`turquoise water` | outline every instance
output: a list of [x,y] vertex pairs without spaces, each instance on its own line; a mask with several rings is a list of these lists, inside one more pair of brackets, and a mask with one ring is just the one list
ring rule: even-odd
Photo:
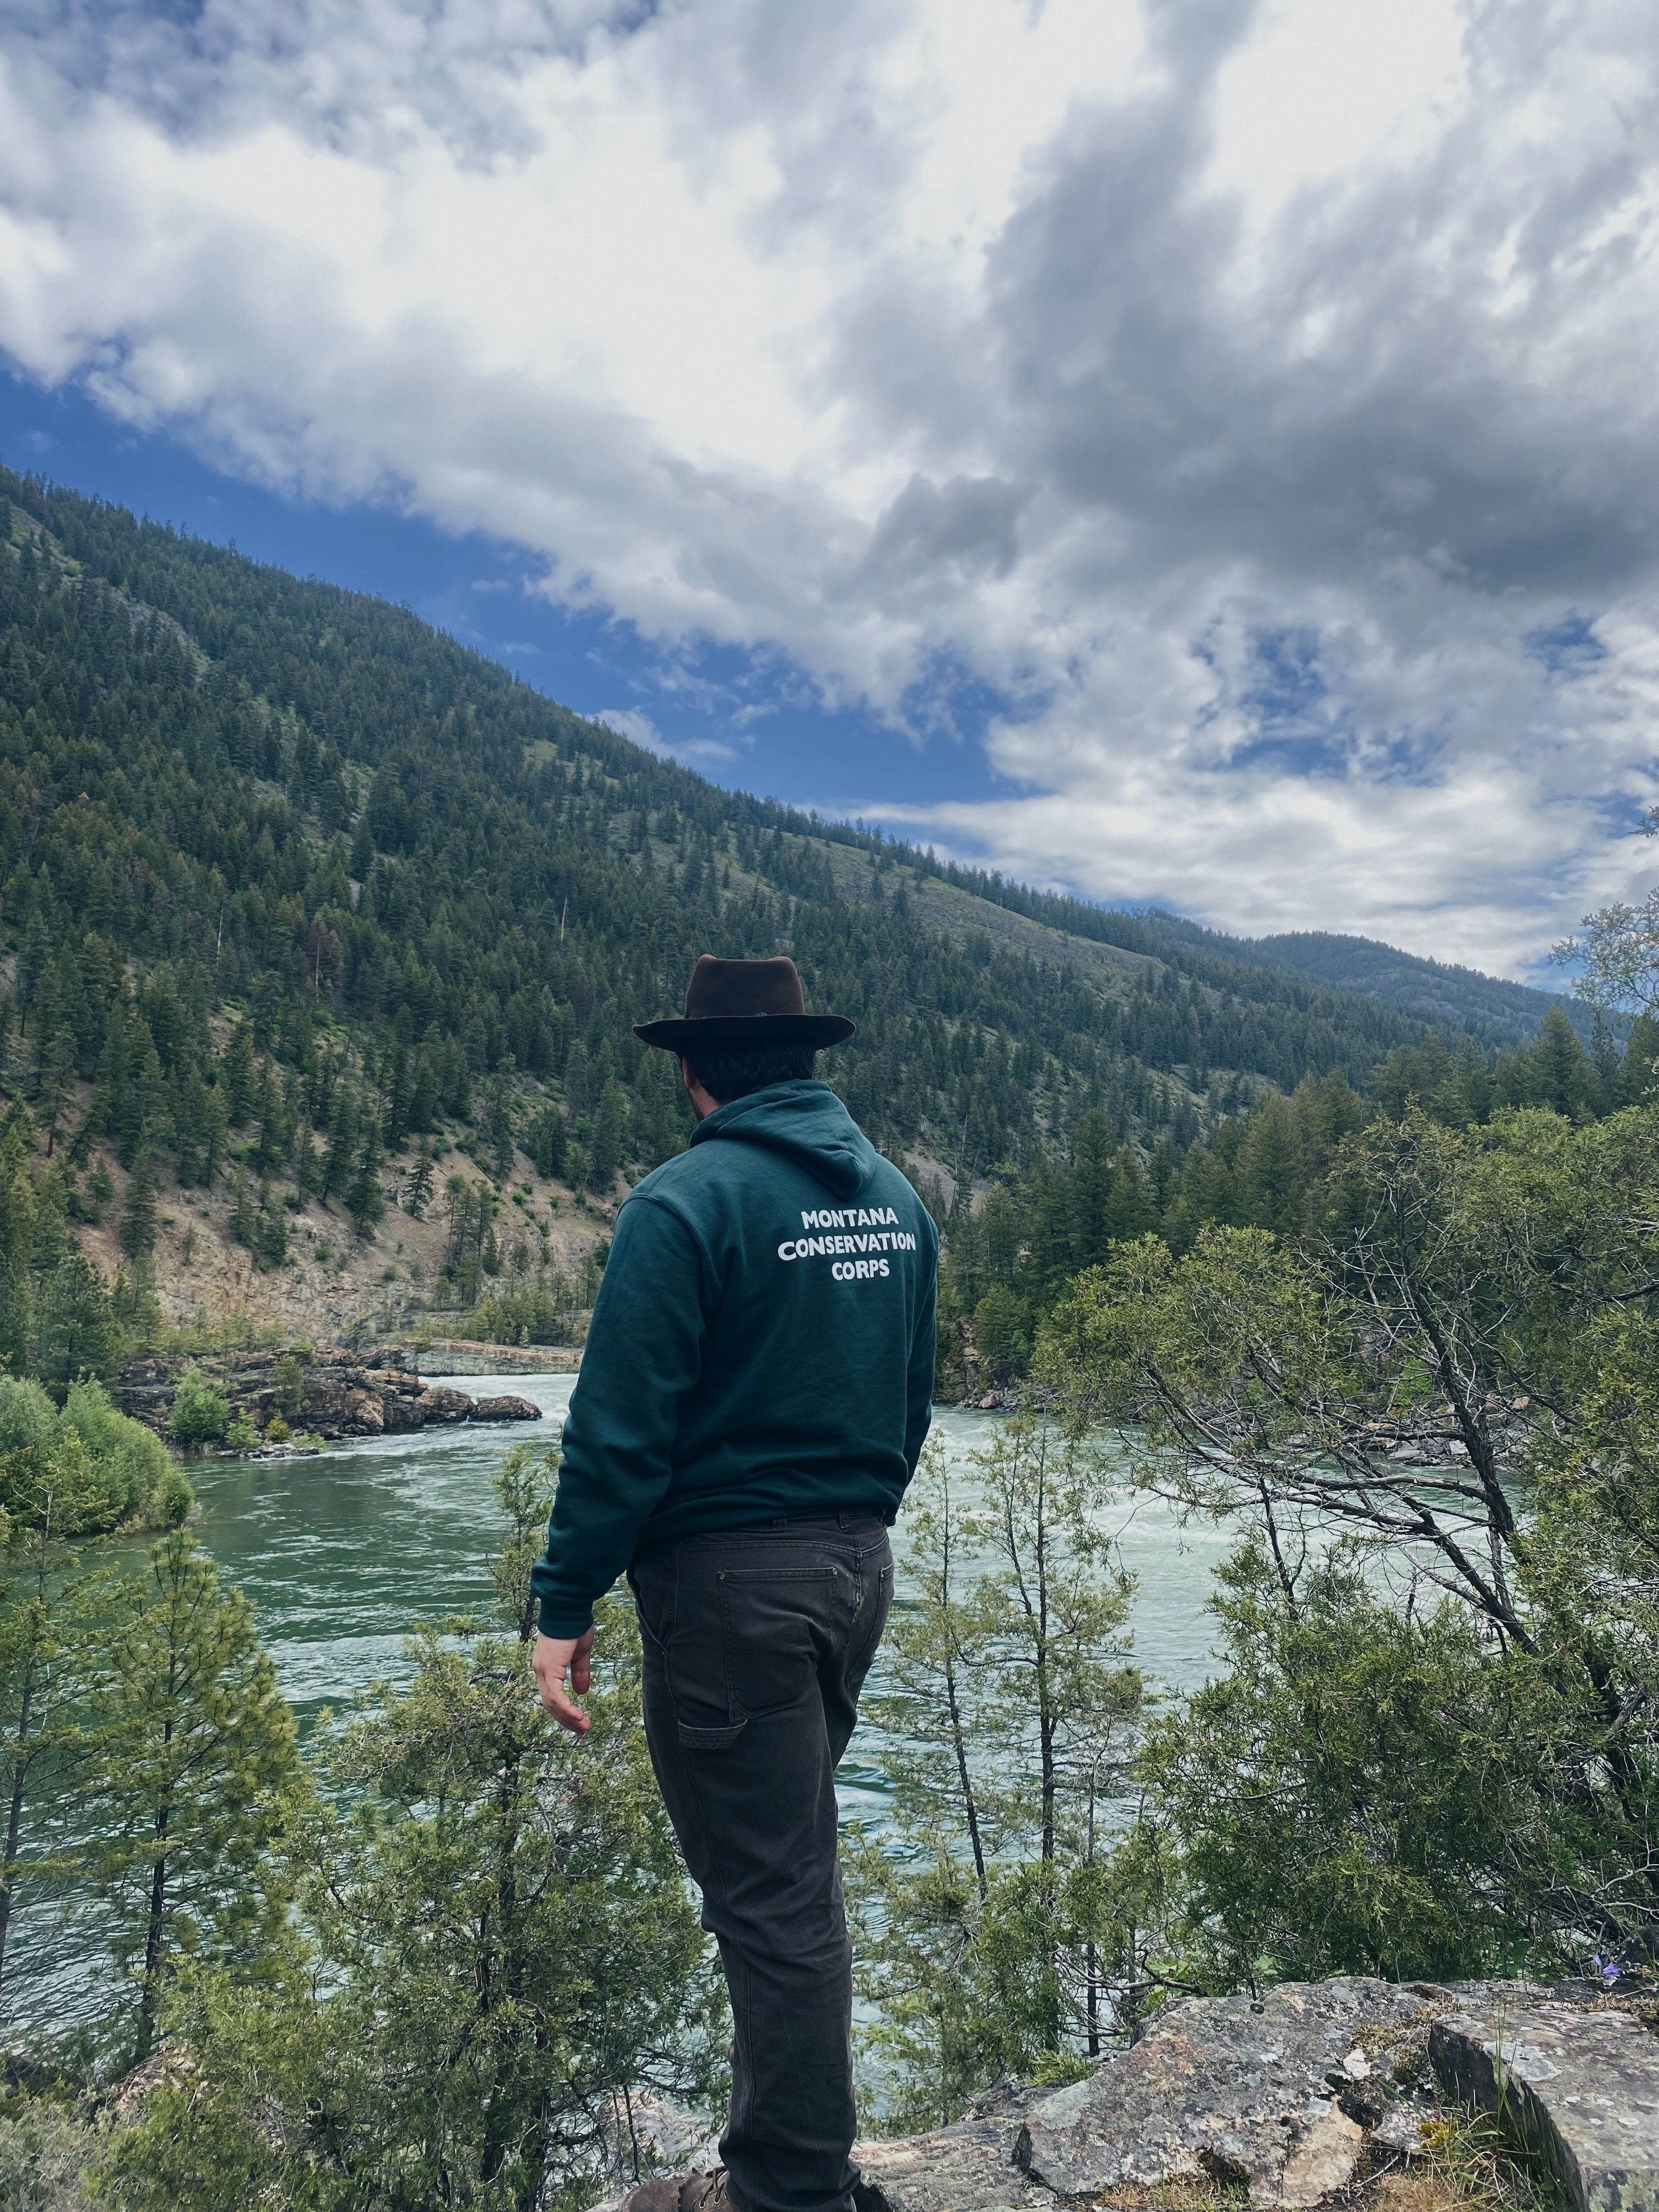
[[[519,1441],[552,1444],[576,1378],[560,1375],[453,1378],[476,1396],[498,1387],[526,1395],[544,1409],[544,1422],[510,1428],[465,1425],[339,1445],[310,1459],[213,1464],[199,1472],[200,1538],[256,1608],[260,1632],[304,1727],[374,1680],[404,1673],[404,1640],[412,1627],[483,1604],[489,1597],[488,1563],[501,1537],[490,1481],[503,1455]],[[1204,1610],[1213,1566],[1231,1537],[1205,1523],[1182,1528],[1170,1509],[1153,1500],[1127,1499],[1107,1504],[1103,1517],[1138,1584],[1132,1620],[1136,1659],[1158,1684],[1179,1690],[1200,1679],[1208,1663],[1211,1625]],[[958,1467],[987,1443],[997,1423],[994,1414],[939,1408],[934,1431]],[[880,1795],[862,1735],[842,1770],[843,1811],[880,1819]],[[899,1602],[904,1601],[903,1516],[895,1532]]]
[[[575,1377],[551,1375],[453,1378],[474,1396],[507,1389],[533,1399],[546,1417],[535,1425],[456,1427],[338,1445],[313,1456],[272,1462],[212,1462],[192,1470],[201,1510],[196,1530],[227,1580],[245,1592],[303,1732],[378,1679],[405,1679],[410,1669],[404,1641],[416,1626],[482,1607],[492,1595],[488,1568],[503,1533],[490,1482],[514,1443],[554,1444]],[[1214,1565],[1232,1539],[1207,1523],[1182,1528],[1170,1509],[1153,1500],[1108,1501],[1101,1516],[1138,1583],[1131,1619],[1135,1656],[1155,1685],[1178,1691],[1202,1679],[1209,1663],[1211,1625],[1204,1609]],[[27,1911],[20,1917],[10,1964],[20,1971],[0,2009],[4,2027],[61,2024],[101,2010],[107,1966],[96,1917],[70,1911],[68,1919]],[[842,1814],[880,1828],[885,1807],[873,1728],[864,1727],[837,1775]],[[940,1408],[934,1430],[959,1469],[992,1438],[995,1415]],[[895,1533],[897,1603],[905,1601],[903,1516]],[[881,1687],[879,1656],[869,1686]]]

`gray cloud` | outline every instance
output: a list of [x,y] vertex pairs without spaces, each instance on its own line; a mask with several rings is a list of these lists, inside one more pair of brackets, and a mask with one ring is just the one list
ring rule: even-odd
[[225,465],[330,499],[384,498],[541,555],[554,597],[614,609],[668,648],[702,635],[750,647],[772,682],[867,707],[912,736],[946,724],[963,684],[990,685],[1009,702],[986,739],[1008,790],[994,805],[926,810],[921,827],[1027,874],[1109,896],[1158,896],[1234,925],[1363,927],[1454,957],[1524,964],[1588,903],[1632,889],[1650,854],[1627,835],[1639,802],[1659,794],[1655,296],[1659,80],[1648,9],[1635,0],[1504,0],[1263,3],[939,0],[802,9],[773,0],[214,1],[184,22],[156,7],[33,3],[0,32],[0,343],[27,374],[79,378],[126,420],[170,424]]

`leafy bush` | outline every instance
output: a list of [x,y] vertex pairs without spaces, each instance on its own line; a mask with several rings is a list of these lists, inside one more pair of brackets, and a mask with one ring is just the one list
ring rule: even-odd
[[56,1437],[58,1415],[50,1398],[39,1383],[8,1375],[0,1376],[0,1461],[9,1462],[16,1454],[49,1451]]
[[169,1431],[187,1450],[196,1450],[224,1438],[228,1424],[228,1410],[223,1395],[198,1368],[187,1369],[178,1384],[169,1417]]
[[164,1443],[151,1430],[115,1409],[102,1382],[86,1380],[70,1386],[61,1419],[62,1425],[78,1434],[92,1463],[110,1468],[119,1499],[119,1517],[148,1519],[159,1487],[173,1467]]
[[82,2189],[82,2166],[92,2148],[91,2131],[66,2106],[48,2099],[15,2095],[7,2098],[4,2114],[0,2118],[0,2212],[82,2212],[88,2201]]
[[157,1490],[155,1508],[155,1519],[160,1526],[169,1528],[180,1527],[187,1519],[194,1503],[194,1494],[187,1478],[179,1468],[169,1462],[168,1468]]
[[77,1526],[86,1534],[127,1522],[154,1522],[159,1488],[173,1467],[163,1443],[141,1424],[117,1411],[100,1382],[85,1381],[71,1384],[61,1414],[39,1383],[0,1375],[0,1505],[14,1512],[46,1483],[66,1484],[76,1498]]

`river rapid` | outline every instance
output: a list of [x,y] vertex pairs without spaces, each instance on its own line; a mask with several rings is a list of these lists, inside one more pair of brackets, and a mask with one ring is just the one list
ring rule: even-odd
[[[511,1389],[543,1408],[543,1422],[519,1426],[462,1425],[346,1443],[295,1459],[205,1462],[191,1469],[200,1509],[194,1528],[228,1583],[242,1589],[305,1737],[327,1708],[339,1713],[374,1681],[409,1679],[408,1636],[419,1626],[483,1610],[492,1596],[488,1568],[504,1532],[490,1484],[503,1457],[520,1441],[541,1448],[555,1444],[576,1377],[571,1374],[447,1377],[477,1397]],[[1158,1501],[1127,1497],[1106,1503],[1101,1519],[1137,1584],[1131,1616],[1133,1656],[1156,1691],[1179,1692],[1200,1681],[1211,1665],[1211,1620],[1205,1609],[1215,1566],[1233,1535],[1204,1521],[1184,1526]],[[15,1923],[0,2033],[92,2020],[103,2009],[108,1967],[100,1918],[71,1896],[65,1911],[25,1909]],[[877,1729],[865,1723],[836,1776],[842,1814],[879,1832],[886,1812]],[[971,1455],[990,1443],[998,1416],[941,1407],[933,1425],[954,1466],[971,1480]],[[907,1601],[903,1514],[894,1532],[896,1606]],[[118,1547],[137,1567],[150,1539],[126,1539]],[[881,1688],[879,1655],[868,1688]]]
[[[217,1462],[194,1471],[201,1511],[198,1532],[226,1578],[244,1591],[304,1731],[328,1705],[338,1710],[373,1680],[407,1674],[404,1640],[414,1627],[483,1606],[489,1595],[488,1563],[502,1534],[490,1483],[502,1457],[516,1443],[554,1443],[576,1378],[566,1374],[453,1378],[474,1396],[507,1389],[532,1398],[546,1417],[532,1428],[460,1425],[337,1445],[312,1457],[266,1462]],[[1181,1691],[1200,1680],[1209,1666],[1212,1624],[1205,1610],[1213,1566],[1233,1538],[1207,1522],[1179,1523],[1171,1508],[1140,1497],[1108,1504],[1103,1524],[1115,1535],[1123,1565],[1138,1581],[1132,1616],[1134,1658],[1159,1689]],[[843,1813],[880,1825],[884,1802],[867,1727],[856,1738],[838,1778]],[[953,1462],[969,1474],[970,1455],[990,1441],[997,1415],[940,1407],[933,1425]],[[895,1533],[896,1603],[906,1599],[903,1515]],[[870,1686],[879,1689],[879,1657]]]

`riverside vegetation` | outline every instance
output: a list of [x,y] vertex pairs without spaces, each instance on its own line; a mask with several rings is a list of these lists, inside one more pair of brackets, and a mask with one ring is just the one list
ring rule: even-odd
[[[1036,1364],[1052,1401],[1003,1425],[966,1492],[930,1460],[904,1517],[910,1601],[896,1612],[878,1695],[893,1819],[848,1853],[862,1973],[890,2122],[938,2125],[1001,2075],[1061,2083],[1169,1997],[1349,1972],[1404,1980],[1563,1971],[1644,1978],[1656,1929],[1659,1484],[1659,1105],[1583,1123],[1536,1108],[1462,1129],[1410,1106],[1338,1146],[1316,1232],[1209,1227],[1179,1256],[1159,1237],[1129,1240],[1078,1279],[1044,1327]],[[106,1913],[111,1972],[81,2045],[0,2109],[0,2165],[38,2178],[72,2136],[80,2190],[128,2207],[533,2207],[595,2196],[632,2095],[650,2087],[694,2104],[718,2082],[720,2002],[643,1758],[630,1608],[609,1601],[593,1737],[577,1745],[540,1714],[528,1665],[529,1585],[555,1460],[518,1449],[504,1462],[495,1613],[416,1639],[410,1678],[322,1729],[302,1759],[245,1614],[179,1528],[158,1544],[133,1628],[118,1645],[85,1634],[83,1599],[59,1623],[54,1743],[63,1855],[32,1878],[65,1881],[76,1850],[100,1882],[76,1908]],[[1191,1696],[1160,1705],[1136,1672],[1103,1508],[1142,1487],[1236,1522],[1239,1537],[1218,1583],[1218,1671]],[[88,2093],[152,2048],[146,2095]]]
[[[1026,1392],[966,1495],[930,1464],[906,1516],[914,1601],[896,1614],[883,1685],[892,1826],[850,1854],[889,2117],[946,2119],[1000,2073],[1061,2081],[1169,1995],[1349,1970],[1403,1976],[1645,1962],[1654,1922],[1659,1150],[1652,915],[1602,916],[1589,945],[1606,1022],[1419,963],[1359,995],[1322,981],[1341,948],[1235,948],[1163,918],[1102,915],[714,788],[554,706],[396,610],[278,573],[9,476],[0,530],[0,1442],[12,1577],[0,1613],[6,1843],[0,2000],[22,2042],[0,2111],[0,2203],[210,2206],[573,2208],[592,2194],[636,2088],[697,2100],[717,2083],[720,2002],[644,1762],[629,1608],[610,1607],[593,1736],[574,1746],[535,1705],[526,1581],[555,1467],[520,1449],[504,1459],[495,1609],[416,1641],[404,1687],[380,1689],[301,1747],[249,1613],[191,1536],[189,1486],[155,1437],[134,1443],[98,1387],[122,1349],[161,1335],[165,1208],[200,1196],[256,1267],[278,1273],[307,1204],[359,1247],[442,1206],[442,1263],[429,1292],[503,1334],[562,1329],[588,1288],[556,1273],[519,1180],[531,1164],[593,1224],[685,1131],[667,1073],[628,1038],[627,1016],[672,1002],[696,951],[793,950],[813,996],[861,1019],[836,1083],[945,1217],[941,1382]],[[1161,1705],[1136,1671],[1106,1503],[1141,1486],[1240,1531],[1218,1591],[1218,1672],[1190,1698]],[[68,2016],[33,2002],[66,1916],[103,1957]],[[161,1532],[139,1571],[106,1564],[103,1532],[147,1520]]]

